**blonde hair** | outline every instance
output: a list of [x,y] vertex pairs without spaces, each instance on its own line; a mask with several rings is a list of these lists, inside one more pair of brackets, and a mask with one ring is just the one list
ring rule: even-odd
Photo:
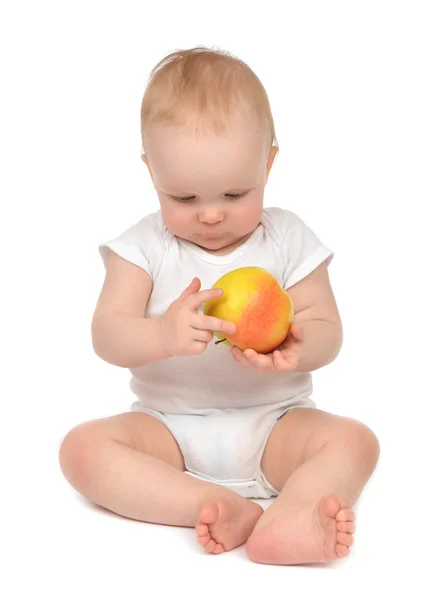
[[259,79],[247,64],[227,51],[199,46],[188,50],[178,50],[165,57],[151,71],[141,106],[141,133],[144,152],[146,147],[145,140],[148,127],[152,124],[168,124],[176,126],[193,125],[198,132],[205,123],[215,134],[219,135],[231,129],[231,118],[242,112],[252,112],[260,128],[264,128],[270,133],[271,146],[278,146],[271,109],[266,91]]

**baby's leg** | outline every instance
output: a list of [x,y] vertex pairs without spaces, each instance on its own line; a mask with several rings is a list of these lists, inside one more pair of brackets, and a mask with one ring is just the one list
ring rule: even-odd
[[261,517],[247,543],[247,554],[255,561],[277,564],[294,564],[330,561],[347,555],[353,542],[354,524],[354,513],[350,508],[356,501],[375,468],[379,454],[379,443],[372,431],[360,422],[315,409],[301,408],[289,412],[277,422],[270,436],[262,458],[263,473],[273,486],[281,492],[277,500]]
[[[60,447],[59,458],[62,471],[68,481],[77,491],[90,500],[118,514],[137,520],[163,524],[194,527],[197,523],[204,504],[208,505],[216,497],[226,509],[231,506],[231,514],[244,516],[238,519],[230,540],[226,538],[219,543],[211,539],[203,540],[207,551],[215,553],[230,549],[245,542],[263,511],[258,505],[219,485],[202,481],[184,473],[185,467],[183,456],[172,434],[162,422],[148,414],[134,411],[106,418],[89,421],[74,428],[65,437]],[[250,523],[246,524],[246,515],[250,515]]]

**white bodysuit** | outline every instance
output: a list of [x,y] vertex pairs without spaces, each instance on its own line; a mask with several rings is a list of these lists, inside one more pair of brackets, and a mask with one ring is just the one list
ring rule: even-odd
[[[311,373],[266,375],[238,364],[225,344],[210,343],[202,355],[171,358],[131,369],[131,388],[137,399],[131,404],[131,410],[145,412],[163,421],[174,436],[184,457],[187,473],[207,481],[218,483],[247,497],[266,498],[277,495],[278,491],[267,481],[261,470],[261,457],[269,435],[277,420],[294,407],[316,407],[311,399],[312,383]],[[214,255],[190,242],[173,236],[163,224],[160,211],[148,215],[117,237],[99,246],[101,256],[106,266],[110,249],[123,258],[145,270],[152,278],[153,286],[144,316],[160,317],[196,276],[201,280],[201,289],[211,288],[218,278],[230,271],[244,266],[259,266],[269,271],[285,290],[304,278],[325,260],[331,261],[333,254],[295,213],[276,207],[263,209],[261,222],[246,242],[226,255]]]

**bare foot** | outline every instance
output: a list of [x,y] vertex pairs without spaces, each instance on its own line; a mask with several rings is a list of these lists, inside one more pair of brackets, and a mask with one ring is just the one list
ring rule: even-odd
[[275,509],[269,518],[267,510],[248,540],[246,550],[250,559],[256,562],[271,564],[297,564],[323,562],[328,562],[347,556],[354,541],[352,535],[355,531],[355,514],[349,509],[346,500],[338,495],[325,496],[317,505],[302,504],[294,506],[272,505],[268,510]]
[[196,541],[210,553],[218,554],[232,549],[246,542],[264,511],[262,507],[232,491],[221,488],[211,490],[201,502],[199,519],[195,527],[198,536]]

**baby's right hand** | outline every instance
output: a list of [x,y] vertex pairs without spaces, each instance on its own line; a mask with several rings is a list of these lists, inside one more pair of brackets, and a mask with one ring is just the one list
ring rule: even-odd
[[214,336],[213,332],[218,331],[224,334],[234,333],[236,329],[235,324],[213,317],[197,313],[198,308],[205,302],[223,295],[223,290],[216,288],[200,291],[201,282],[196,276],[190,284],[176,300],[170,305],[165,313],[160,317],[161,331],[161,342],[164,350],[172,356],[198,355],[204,352]]

